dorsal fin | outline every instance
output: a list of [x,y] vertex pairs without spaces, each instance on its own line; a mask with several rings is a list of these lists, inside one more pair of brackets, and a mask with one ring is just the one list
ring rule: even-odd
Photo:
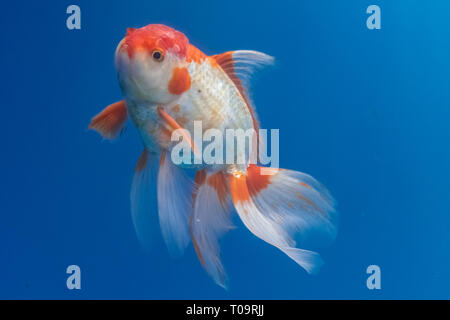
[[207,59],[207,56],[201,51],[197,48],[191,44],[188,47],[186,57],[187,62],[189,63],[193,61],[193,62],[200,63],[206,59]]
[[265,65],[273,64],[274,58],[261,52],[246,50],[238,50],[236,51],[230,51],[213,56],[215,60],[228,75],[238,87],[238,88],[246,93],[251,75],[257,69]]
[[261,52],[246,50],[239,50],[235,51],[230,51],[220,54],[212,56],[212,57],[234,83],[246,101],[253,119],[255,129],[259,128],[254,111],[248,98],[248,92],[249,82],[251,75],[256,69],[265,65],[273,64],[274,58]]

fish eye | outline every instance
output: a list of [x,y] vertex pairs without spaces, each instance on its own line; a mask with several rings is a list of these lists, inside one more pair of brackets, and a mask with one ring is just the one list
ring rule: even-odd
[[152,54],[152,58],[156,61],[158,62],[162,62],[164,59],[164,55],[162,51],[158,49],[154,49],[156,50],[153,50]]

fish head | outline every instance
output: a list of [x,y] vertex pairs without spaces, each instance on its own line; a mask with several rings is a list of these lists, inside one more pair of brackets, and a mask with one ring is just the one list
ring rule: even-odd
[[153,24],[139,29],[127,29],[127,33],[125,37],[119,44],[116,51],[115,62],[120,86],[124,95],[136,99],[154,104],[166,104],[173,101],[186,89],[190,86],[190,78],[187,72],[187,67],[186,56],[189,44],[187,37],[182,33],[164,25]]

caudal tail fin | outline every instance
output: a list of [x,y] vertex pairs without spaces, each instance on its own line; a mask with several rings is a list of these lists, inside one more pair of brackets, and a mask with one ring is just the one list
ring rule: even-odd
[[237,172],[229,175],[229,181],[230,191],[235,208],[242,221],[253,234],[265,241],[277,247],[302,267],[309,273],[313,274],[317,272],[323,263],[319,255],[315,252],[296,248],[295,236],[298,235],[301,241],[314,230],[314,234],[319,232],[330,240],[334,240],[337,232],[337,215],[334,205],[334,201],[326,189],[310,176],[303,173],[289,170],[268,168],[250,165],[246,174]]

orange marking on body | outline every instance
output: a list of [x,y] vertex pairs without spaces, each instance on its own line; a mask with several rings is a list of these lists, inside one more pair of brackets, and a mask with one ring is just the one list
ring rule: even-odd
[[292,209],[294,209],[294,206],[292,204],[288,203],[287,202],[287,206]]
[[238,177],[233,175],[229,175],[229,178],[230,192],[234,203],[237,204],[240,202],[250,201],[250,195],[247,187],[246,178],[243,174]]
[[223,208],[227,207],[226,206],[226,201],[228,193],[227,181],[226,180],[223,172],[221,171],[220,171],[210,176],[207,181],[208,185],[212,187],[216,191],[219,201]]
[[178,104],[174,106],[173,105],[172,110],[173,112],[178,113],[180,110],[180,105]]
[[148,153],[144,150],[141,154],[137,163],[135,170],[137,172],[143,171],[146,167],[148,162]]
[[191,85],[191,78],[187,69],[188,68],[182,67],[183,68],[175,67],[172,73],[172,76],[169,82],[168,88],[169,92],[175,95],[179,95],[189,90]]
[[253,164],[250,164],[247,170],[247,182],[249,191],[251,196],[255,196],[261,192],[261,190],[266,189],[271,183],[270,178],[279,170],[272,168],[264,168],[270,174],[262,175],[261,172],[261,167]]
[[88,128],[90,129],[94,129],[100,133],[103,137],[113,139],[121,129],[125,123],[127,118],[127,111],[126,104],[124,100],[123,100],[110,105],[97,115],[93,118]]

